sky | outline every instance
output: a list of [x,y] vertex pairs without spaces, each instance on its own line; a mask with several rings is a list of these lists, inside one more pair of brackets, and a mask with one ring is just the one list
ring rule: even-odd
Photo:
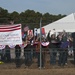
[[56,14],[68,15],[75,12],[75,0],[0,0],[0,7],[1,7],[8,10],[9,13],[10,11],[10,13],[14,11],[16,11],[20,13],[26,11],[28,9],[33,10],[37,12],[44,13],[42,14],[49,12],[47,13],[53,14],[57,15]]

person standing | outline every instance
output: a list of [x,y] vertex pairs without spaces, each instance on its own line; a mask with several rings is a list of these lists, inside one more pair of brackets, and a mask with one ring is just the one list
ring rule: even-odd
[[[68,52],[68,47],[69,43],[67,39],[67,35],[65,31],[64,30],[61,34],[62,39],[61,40],[60,49],[59,56],[59,60],[58,65],[60,66],[63,65],[61,66],[67,65]],[[60,38],[59,37],[59,39],[60,39]]]
[[21,47],[18,45],[16,45],[15,48],[15,54],[16,58],[15,56],[16,62],[16,66],[18,69],[21,65],[20,61],[21,51]]
[[25,62],[25,67],[29,67],[31,65],[32,61],[32,57],[31,48],[31,44],[29,39],[28,38],[27,36],[26,39],[24,43],[25,47],[24,46],[24,50]]
[[75,64],[75,32],[72,33],[73,42],[73,46],[74,58],[74,66]]
[[10,50],[9,46],[7,45],[6,44],[5,51],[6,62],[11,62]]
[[56,61],[57,49],[56,50],[57,46],[56,47],[57,40],[55,34],[52,34],[50,38],[50,34],[51,30],[50,30],[47,36],[47,40],[50,42],[49,46],[50,54],[50,63],[51,65],[55,65],[56,63]]

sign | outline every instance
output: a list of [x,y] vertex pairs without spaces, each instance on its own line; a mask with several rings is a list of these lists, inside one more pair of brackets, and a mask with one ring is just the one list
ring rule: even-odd
[[34,28],[34,36],[37,36],[38,32],[37,33],[37,28]]
[[45,29],[43,28],[40,30],[42,31],[42,35],[45,35]]
[[33,36],[33,30],[28,30],[28,34],[29,36]]
[[21,28],[21,24],[18,24],[14,25],[0,25],[0,45],[13,45],[22,44],[22,37]]

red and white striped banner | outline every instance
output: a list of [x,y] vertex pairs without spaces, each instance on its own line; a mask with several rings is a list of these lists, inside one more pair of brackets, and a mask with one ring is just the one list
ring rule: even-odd
[[0,25],[0,45],[13,45],[22,44],[22,37],[21,28],[21,24],[18,24],[14,25]]

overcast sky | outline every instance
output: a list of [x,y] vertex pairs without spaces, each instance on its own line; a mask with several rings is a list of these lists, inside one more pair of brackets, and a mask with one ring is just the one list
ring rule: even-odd
[[0,7],[1,7],[8,10],[8,12],[11,12],[16,11],[20,13],[21,12],[23,12],[28,9],[33,10],[37,12],[37,11],[41,13],[47,13],[47,12],[51,14],[66,14],[67,15],[75,12],[75,0],[0,0]]

